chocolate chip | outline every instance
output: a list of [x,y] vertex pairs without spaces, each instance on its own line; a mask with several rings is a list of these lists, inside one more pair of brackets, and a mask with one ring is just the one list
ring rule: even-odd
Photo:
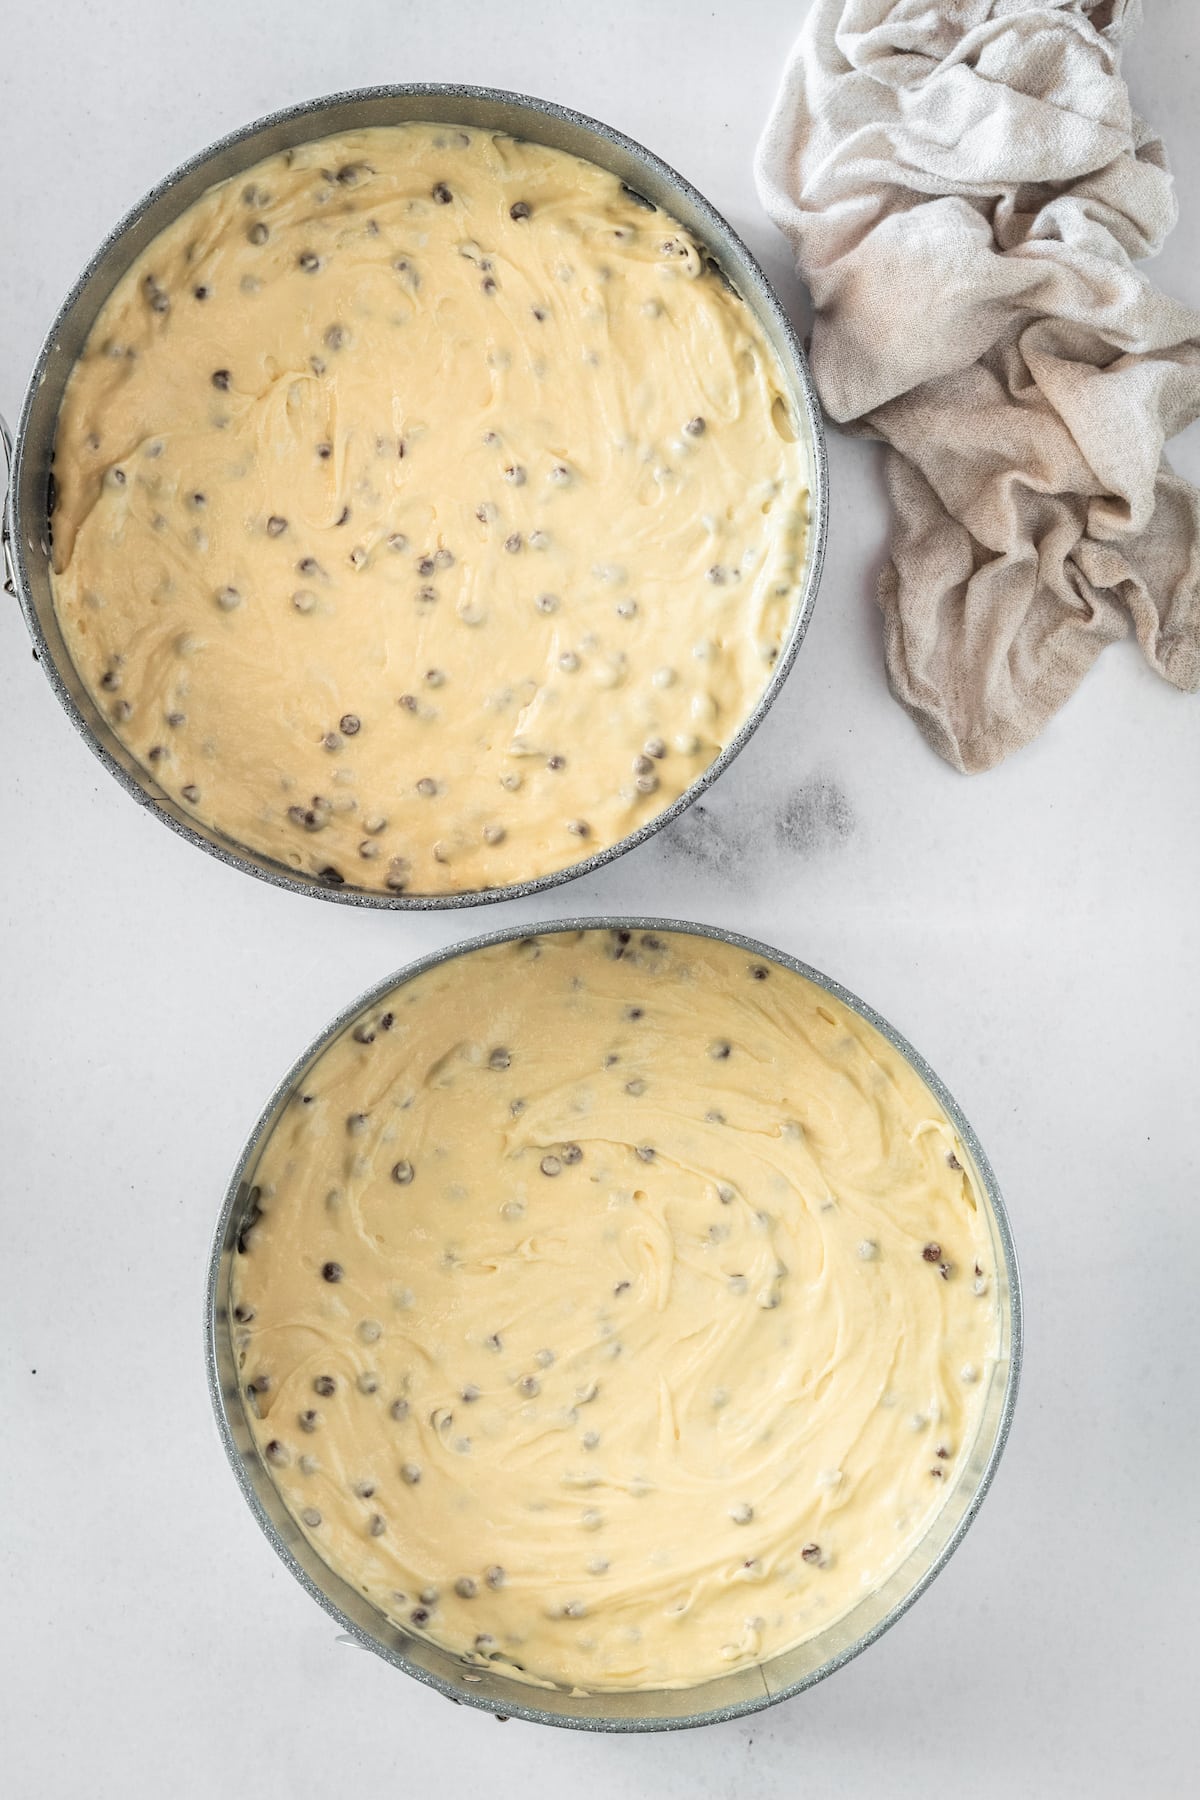
[[373,1513],[370,1518],[368,1525],[369,1536],[378,1537],[384,1534],[386,1530],[386,1521],[380,1513]]
[[358,716],[351,713],[347,713],[341,717],[339,722],[340,730],[347,736],[357,735],[361,728],[361,722]]
[[331,1397],[336,1391],[336,1379],[329,1375],[318,1375],[313,1382],[313,1389],[321,1397]]
[[416,1607],[411,1612],[409,1616],[412,1624],[419,1627],[424,1625],[428,1622],[430,1615],[428,1609],[421,1607]]
[[536,596],[535,605],[541,613],[548,614],[556,612],[560,604],[558,596],[551,593],[543,593]]
[[768,979],[769,971],[764,965],[758,964],[750,965],[750,974],[753,980],[762,981]]
[[531,215],[532,210],[529,204],[521,199],[511,205],[509,211],[510,218],[518,222],[528,219]]
[[342,349],[347,341],[347,331],[341,324],[335,322],[326,328],[323,338],[325,345],[330,349],[335,351]]
[[561,1149],[561,1159],[564,1164],[570,1166],[576,1165],[582,1160],[583,1152],[580,1146],[576,1143],[565,1143]]
[[522,1377],[518,1383],[519,1391],[528,1398],[537,1397],[541,1391],[540,1384],[535,1376],[529,1374]]
[[400,1467],[399,1473],[405,1484],[411,1486],[419,1484],[422,1474],[420,1466],[413,1462],[405,1462]]
[[695,416],[684,425],[685,432],[692,437],[702,436],[706,430],[706,420],[701,416]]
[[277,1466],[286,1466],[291,1461],[291,1454],[287,1447],[280,1441],[272,1438],[265,1446],[264,1453],[268,1461]]
[[341,1281],[344,1275],[343,1267],[335,1261],[328,1261],[322,1267],[321,1274],[323,1279],[328,1283],[335,1284]]
[[932,1264],[940,1262],[942,1253],[940,1245],[934,1241],[925,1245],[922,1251],[922,1256],[925,1261]]
[[301,270],[310,273],[318,271],[321,266],[321,259],[316,253],[310,250],[305,250],[298,255],[297,262]]
[[328,442],[320,442],[316,447],[316,453],[319,459],[324,460],[328,460],[332,455],[332,445]]
[[322,1515],[316,1507],[304,1507],[300,1515],[302,1522],[310,1528],[319,1527],[322,1522]]
[[497,1047],[489,1054],[488,1065],[490,1069],[498,1071],[507,1070],[511,1064],[511,1053],[507,1048]]
[[505,551],[511,554],[519,553],[523,545],[523,540],[520,532],[513,532],[505,539],[504,546]]
[[401,1422],[408,1417],[410,1409],[409,1402],[403,1398],[396,1398],[389,1407],[389,1415],[394,1421]]
[[193,288],[193,297],[198,301],[202,302],[206,300],[210,297],[211,290],[206,284],[200,284]]
[[231,385],[232,377],[231,372],[227,369],[218,369],[212,373],[211,380],[212,386],[221,391],[228,391]]
[[955,1171],[961,1171],[963,1166],[953,1151],[949,1151],[946,1156],[946,1160],[949,1167]]
[[255,1318],[255,1308],[239,1303],[233,1307],[233,1318],[239,1323],[249,1323]]
[[497,1590],[504,1586],[506,1578],[505,1570],[499,1565],[491,1565],[485,1570],[484,1579],[487,1586],[493,1590]]
[[249,242],[254,245],[259,246],[267,242],[270,234],[267,225],[260,220],[249,228],[246,234]]
[[542,1173],[549,1177],[555,1177],[561,1173],[563,1164],[557,1155],[548,1154],[541,1159],[539,1166]]
[[547,758],[545,767],[549,770],[555,772],[561,771],[566,765],[566,758],[560,754],[556,753]]
[[341,871],[334,865],[326,865],[317,871],[318,879],[332,886],[344,885],[345,878]]
[[411,1161],[404,1158],[393,1165],[391,1172],[393,1181],[402,1186],[411,1184],[415,1175],[415,1168]]
[[288,522],[285,517],[278,515],[272,515],[267,519],[266,529],[269,536],[278,538],[287,528]]
[[443,182],[437,182],[431,190],[433,200],[440,205],[449,204],[453,198],[450,188]]
[[297,1418],[297,1423],[300,1429],[307,1434],[315,1433],[320,1421],[320,1415],[318,1411],[310,1408],[302,1411]]
[[635,1148],[635,1153],[640,1160],[647,1163],[654,1161],[656,1153],[654,1148],[649,1145],[640,1145]]
[[454,1582],[454,1591],[460,1598],[469,1599],[475,1597],[477,1590],[477,1583],[471,1576],[461,1576]]
[[722,1039],[713,1041],[709,1046],[708,1053],[713,1060],[726,1060],[731,1056],[732,1046],[730,1042]]

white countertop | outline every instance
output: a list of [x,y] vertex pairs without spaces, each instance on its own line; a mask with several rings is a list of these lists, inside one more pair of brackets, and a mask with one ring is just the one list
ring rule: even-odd
[[[1,976],[6,1111],[0,1575],[7,1793],[17,1796],[469,1794],[701,1800],[703,1796],[1173,1796],[1195,1792],[1197,1383],[1200,705],[1153,678],[1130,642],[1112,648],[1041,740],[999,771],[967,781],[937,760],[886,692],[872,588],[887,521],[874,449],[833,436],[830,548],[815,617],[798,664],[764,728],[707,800],[710,834],[691,817],[601,874],[525,903],[456,915],[362,914],[273,891],[202,856],[130,802],[73,733],[36,666],[15,604],[0,605],[0,673],[11,770],[0,791],[7,865]],[[837,976],[895,1021],[948,1081],[990,1152],[1011,1210],[1027,1291],[1027,1367],[1012,1439],[989,1501],[943,1577],[883,1642],[813,1692],[749,1720],[700,1732],[630,1739],[570,1735],[457,1709],[346,1642],[267,1550],[227,1470],[209,1412],[201,1355],[201,1290],[209,1236],[229,1168],[264,1098],[295,1053],[355,992],[422,951],[504,923],[592,912],[655,912],[739,926]],[[162,173],[220,133],[278,105],[343,87],[406,79],[467,80],[553,96],[624,128],[686,172],[743,233],[795,305],[787,253],[759,212],[750,154],[804,0],[595,5],[500,3],[89,4],[7,8],[0,121],[0,405],[11,419],[52,311],[105,230]],[[1183,221],[1156,267],[1161,283],[1200,304],[1200,20],[1192,0],[1159,0],[1128,59],[1135,103],[1165,135],[1181,188]],[[1175,444],[1176,466],[1200,479],[1200,432]]]

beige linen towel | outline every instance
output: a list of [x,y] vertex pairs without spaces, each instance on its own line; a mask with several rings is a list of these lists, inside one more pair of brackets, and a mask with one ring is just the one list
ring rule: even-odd
[[812,374],[829,415],[889,444],[885,471],[895,519],[889,559],[879,583],[890,684],[933,746],[962,771],[984,770],[1029,740],[1072,692],[1104,645],[1134,629],[1150,665],[1181,690],[1200,688],[1200,497],[1163,459],[1163,442],[1200,415],[1200,315],[1156,291],[1131,260],[1157,251],[1176,216],[1163,145],[1131,111],[1119,64],[1121,42],[1140,20],[1140,0],[1066,0],[1037,7],[1004,0],[814,0],[759,148],[756,174],[765,209],[789,237],[814,303]]

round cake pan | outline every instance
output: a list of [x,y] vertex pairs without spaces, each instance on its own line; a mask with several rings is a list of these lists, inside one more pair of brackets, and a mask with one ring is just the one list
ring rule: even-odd
[[[516,925],[436,952],[378,983],[337,1017],[284,1077],[256,1124],[228,1186],[215,1234],[208,1271],[205,1304],[205,1351],[210,1394],[223,1446],[244,1497],[270,1545],[303,1587],[355,1642],[449,1698],[502,1716],[592,1731],[651,1731],[705,1725],[750,1714],[804,1691],[854,1658],[891,1627],[943,1569],[980,1509],[1006,1442],[1016,1399],[1022,1348],[1022,1321],[1019,1273],[1008,1219],[995,1176],[975,1133],[947,1089],[922,1058],[886,1020],[842,986],[797,960],[756,940],[708,926],[655,918],[568,919],[546,928]],[[616,929],[696,936],[722,941],[807,978],[865,1019],[904,1057],[934,1096],[958,1133],[987,1211],[1001,1329],[974,1445],[928,1532],[884,1583],[812,1639],[761,1664],[688,1688],[593,1694],[530,1685],[486,1668],[468,1667],[452,1654],[403,1631],[323,1562],[291,1518],[255,1446],[244,1407],[231,1332],[229,1297],[231,1265],[251,1208],[250,1196],[261,1151],[277,1121],[334,1037],[395,988],[450,958],[522,937],[557,935],[585,929]]]
[[[2,430],[10,477],[3,528],[6,589],[19,599],[40,663],[74,726],[128,793],[191,842],[228,863],[281,887],[350,905],[398,909],[442,909],[526,896],[600,867],[644,840],[691,804],[738,754],[765,715],[796,657],[811,614],[822,565],[827,521],[827,465],[819,406],[797,335],[757,261],[717,210],[676,171],[644,147],[610,127],[559,105],[500,90],[437,84],[405,84],[336,94],[277,112],[218,141],[160,182],[109,235],[77,281],[51,327],[32,374],[14,441]],[[48,498],[55,433],[65,386],[99,311],[117,282],[147,245],[211,186],[275,153],[331,134],[413,120],[441,122],[504,132],[574,154],[606,169],[680,222],[704,249],[712,264],[750,309],[779,362],[810,463],[809,538],[787,636],[762,694],[723,751],[672,804],[615,844],[561,870],[502,887],[432,895],[396,894],[323,884],[318,877],[301,875],[199,823],[140,766],[117,738],[78,676],[60,633],[51,590]]]

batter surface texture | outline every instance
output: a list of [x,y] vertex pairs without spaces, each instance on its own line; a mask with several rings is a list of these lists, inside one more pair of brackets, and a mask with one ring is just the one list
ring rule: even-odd
[[917,1074],[868,1023],[802,977],[735,947],[688,935],[595,930],[500,944],[441,963],[376,1002],[319,1057],[263,1147],[232,1271],[232,1332],[252,1433],[281,1496],[322,1558],[403,1627],[476,1661],[584,1690],[691,1685],[791,1647],[836,1619],[898,1566],[945,1500],[972,1446],[999,1334],[989,1223],[953,1128]]
[[149,245],[105,303],[67,387],[56,440],[53,546],[55,603],[73,662],[118,737],[166,793],[231,841],[329,883],[420,894],[483,889],[554,872],[624,838],[681,794],[731,740],[755,704],[785,640],[804,566],[808,469],[774,356],[749,312],[683,229],[590,162],[498,134],[414,123],[311,143],[214,188]]

